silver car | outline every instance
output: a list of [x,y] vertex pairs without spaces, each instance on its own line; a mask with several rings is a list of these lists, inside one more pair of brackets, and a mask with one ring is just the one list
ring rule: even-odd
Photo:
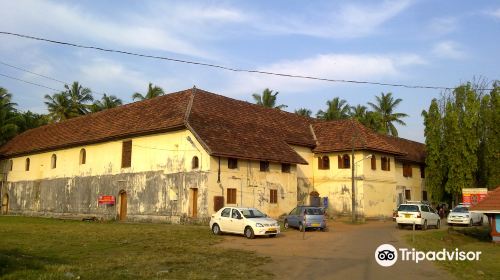
[[324,214],[324,210],[322,207],[306,206],[296,206],[284,219],[284,227],[288,228],[292,227],[297,228],[301,231],[308,228],[314,228],[318,229],[325,230],[327,226]]

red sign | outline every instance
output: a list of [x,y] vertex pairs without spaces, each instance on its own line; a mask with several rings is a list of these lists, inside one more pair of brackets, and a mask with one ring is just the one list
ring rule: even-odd
[[115,205],[115,197],[110,195],[101,195],[103,196],[99,196],[98,202],[101,206],[101,204],[108,205]]
[[487,194],[487,189],[485,188],[464,188],[462,191],[463,194],[462,201],[465,204],[475,205],[479,202],[486,198]]

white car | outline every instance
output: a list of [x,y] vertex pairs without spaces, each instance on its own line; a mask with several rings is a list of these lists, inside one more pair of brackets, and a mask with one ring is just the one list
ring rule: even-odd
[[229,233],[242,234],[251,240],[256,235],[261,236],[266,235],[270,237],[274,237],[280,233],[280,227],[277,221],[268,217],[257,209],[256,208],[234,207],[224,207],[216,213],[212,215],[209,225],[213,233],[217,235],[225,232]]
[[396,221],[399,228],[403,228],[403,226],[408,225],[414,225],[419,226],[422,230],[426,230],[430,226],[435,226],[438,230],[441,224],[439,216],[433,208],[426,204],[422,203],[406,203],[399,206],[397,212]]
[[457,224],[472,226],[474,224],[479,224],[479,225],[483,224],[483,215],[484,214],[480,213],[469,212],[469,205],[461,204],[452,209],[447,218],[447,221],[448,225],[452,225]]

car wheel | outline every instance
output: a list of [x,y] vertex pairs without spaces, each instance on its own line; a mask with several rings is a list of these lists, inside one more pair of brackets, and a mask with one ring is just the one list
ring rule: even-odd
[[423,231],[427,230],[427,222],[428,221],[424,220],[424,224],[422,225],[422,229]]
[[214,235],[220,235],[221,233],[220,228],[218,224],[214,224],[212,227],[212,231]]
[[305,231],[305,229],[302,223],[299,223],[299,230],[300,232]]
[[244,232],[246,237],[249,239],[253,239],[254,237],[254,233],[253,229],[249,226],[247,227],[246,227]]
[[287,220],[285,220],[284,223],[284,228],[287,229],[289,228],[289,224]]
[[436,227],[436,229],[440,229],[440,220],[437,220]]
[[473,222],[472,218],[470,218],[469,225],[467,226],[472,227],[473,226]]

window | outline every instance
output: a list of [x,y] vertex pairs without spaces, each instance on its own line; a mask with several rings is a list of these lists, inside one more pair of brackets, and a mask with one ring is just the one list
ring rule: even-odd
[[228,188],[227,191],[227,204],[236,204],[236,189],[234,188]]
[[13,160],[9,160],[9,171],[12,171],[13,169]]
[[54,169],[56,168],[57,164],[57,156],[54,154],[52,154],[51,159],[51,168]]
[[390,158],[386,157],[381,157],[381,169],[385,171],[390,171]]
[[221,217],[228,217],[230,216],[231,208],[225,208],[225,209],[221,211]]
[[429,206],[423,205],[422,204],[421,208],[423,212],[430,212],[429,208],[427,207]]
[[80,165],[82,165],[86,164],[86,150],[82,148],[80,151],[79,162]]
[[25,165],[25,171],[29,171],[30,169],[30,158],[26,158]]
[[133,141],[130,140],[122,142],[122,160],[121,167],[124,168],[131,167],[131,163],[132,147],[132,142]]
[[290,173],[291,169],[291,164],[286,163],[282,163],[281,166],[282,173]]
[[260,171],[264,172],[268,172],[270,167],[270,163],[267,161],[260,161]]
[[428,199],[427,195],[427,191],[422,191],[422,199],[423,201],[427,201]]
[[235,158],[228,158],[228,169],[237,169],[238,167],[238,160]]
[[270,203],[272,204],[276,204],[278,200],[278,191],[276,190],[271,189],[270,192]]
[[376,158],[374,154],[372,154],[371,161],[371,168],[372,170],[376,170]]
[[338,157],[338,168],[341,169],[349,169],[350,167],[350,159],[349,155],[345,154],[341,156],[340,154]]
[[425,167],[424,165],[420,165],[420,174],[421,178],[425,178]]
[[405,190],[405,199],[407,200],[411,200],[411,191],[409,190]]
[[326,170],[330,169],[329,158],[328,156],[320,156],[318,159],[318,169],[322,170]]
[[232,213],[231,217],[234,219],[238,219],[242,217],[241,216],[240,212],[236,209],[232,209]]
[[198,169],[199,167],[199,160],[197,156],[194,156],[192,159],[192,169]]
[[412,168],[411,164],[403,163],[403,176],[406,177],[412,177]]

